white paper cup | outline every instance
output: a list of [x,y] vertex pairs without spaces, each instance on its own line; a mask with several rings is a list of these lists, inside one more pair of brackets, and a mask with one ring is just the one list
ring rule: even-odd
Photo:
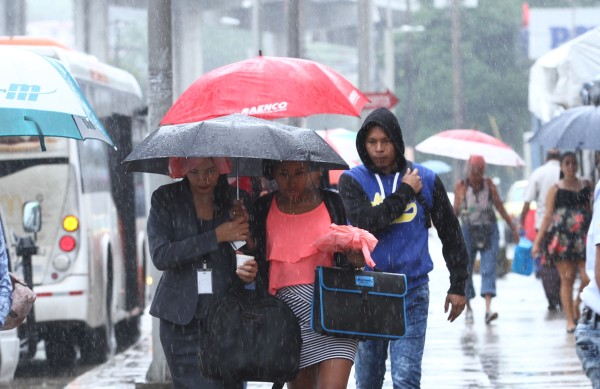
[[236,258],[237,268],[241,267],[244,263],[245,261],[254,260],[254,257],[252,256],[241,254],[236,254]]

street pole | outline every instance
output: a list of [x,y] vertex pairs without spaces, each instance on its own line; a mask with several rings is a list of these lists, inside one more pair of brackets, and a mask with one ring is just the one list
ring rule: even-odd
[[[452,46],[451,50],[452,56],[452,75],[453,97],[453,123],[455,129],[461,129],[465,126],[463,102],[462,79],[462,55],[460,47],[461,34],[460,21],[460,4],[461,0],[453,0],[451,14],[451,34]],[[454,160],[452,164],[453,170],[453,177],[454,181],[459,179],[460,166],[458,160]]]
[[302,32],[301,23],[302,25],[301,4],[302,0],[287,0],[288,8],[288,48],[288,57],[301,58],[302,56],[302,42],[301,40]]
[[411,150],[415,143],[414,114],[413,94],[414,76],[414,62],[413,57],[412,34],[417,31],[412,22],[412,17],[411,0],[405,0],[406,10],[405,17],[406,33],[403,34],[405,48],[404,63],[406,94],[406,98],[403,103],[404,111],[404,125],[405,131],[403,131],[405,139],[405,147]]
[[[287,0],[288,10],[287,26],[288,48],[288,56],[295,58],[302,58],[303,52],[303,45],[302,39],[303,35],[302,0]],[[288,123],[293,126],[301,127],[303,122],[302,118],[288,118]]]
[[392,8],[391,4],[393,0],[387,0],[386,17],[385,46],[385,81],[387,89],[394,93],[395,93],[395,61],[394,38]]
[[26,29],[25,27],[26,23],[26,1],[2,0],[0,3],[0,9],[3,9],[2,16],[2,22],[0,27],[2,27],[5,35],[14,36],[21,35],[25,35]]
[[93,55],[103,62],[107,62],[109,50],[108,27],[108,12],[109,6],[108,2],[103,2],[87,0],[76,0],[73,2],[74,10],[74,29],[75,47],[79,50]]
[[461,0],[453,0],[452,7],[452,20],[451,24],[452,28],[451,34],[452,44],[452,74],[453,96],[453,110],[454,128],[459,129],[463,129],[465,124],[464,115],[464,105],[462,71],[462,53],[460,47],[461,36],[460,9],[460,4]]
[[[172,13],[170,0],[153,0],[147,7],[148,18],[148,127],[152,129],[157,128],[160,121],[172,104],[173,100],[172,61]],[[170,381],[170,376],[159,335],[159,319],[152,317],[152,361],[145,378],[150,382],[162,383]],[[150,263],[148,267],[154,280],[151,286],[153,296],[160,277],[159,271]],[[145,180],[146,188],[146,198],[148,203],[151,179]]]
[[371,64],[373,60],[371,40],[372,23],[371,10],[371,0],[358,0],[358,20],[358,64],[359,69],[358,74],[359,78],[358,83],[359,88],[362,92],[366,92],[370,91],[371,83],[371,79],[370,75],[371,69]]
[[253,46],[252,53],[248,56],[251,58],[257,56],[259,52],[262,48],[261,13],[261,0],[253,0],[252,9],[252,26]]

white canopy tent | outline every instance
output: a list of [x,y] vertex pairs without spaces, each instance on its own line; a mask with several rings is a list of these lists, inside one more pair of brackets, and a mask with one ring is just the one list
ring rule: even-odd
[[600,26],[599,26],[562,45],[540,57],[535,61],[530,70],[528,102],[529,109],[543,124],[559,113],[570,107],[582,105],[580,94],[583,84],[600,77]]

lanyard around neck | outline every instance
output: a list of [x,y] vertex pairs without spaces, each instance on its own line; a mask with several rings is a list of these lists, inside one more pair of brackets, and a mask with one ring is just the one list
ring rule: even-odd
[[[375,174],[375,177],[378,183],[380,190],[380,194],[382,198],[382,201],[386,196],[382,181],[379,175],[380,174]],[[394,179],[392,189],[392,193],[396,192],[398,180],[400,175],[398,171],[394,177]]]

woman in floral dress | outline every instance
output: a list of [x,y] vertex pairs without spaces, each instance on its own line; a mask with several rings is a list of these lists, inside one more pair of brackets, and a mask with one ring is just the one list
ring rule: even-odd
[[[574,152],[565,152],[561,158],[561,180],[548,191],[546,202],[546,212],[532,248],[532,255],[536,256],[543,251],[547,260],[555,263],[560,276],[560,295],[562,307],[567,321],[567,333],[573,333],[579,316],[579,293],[573,302],[573,287],[578,268],[581,279],[580,291],[589,281],[585,271],[585,243],[586,235],[591,218],[591,196],[593,192],[591,182],[577,177],[578,163]],[[541,247],[543,242],[547,242],[546,247]]]

